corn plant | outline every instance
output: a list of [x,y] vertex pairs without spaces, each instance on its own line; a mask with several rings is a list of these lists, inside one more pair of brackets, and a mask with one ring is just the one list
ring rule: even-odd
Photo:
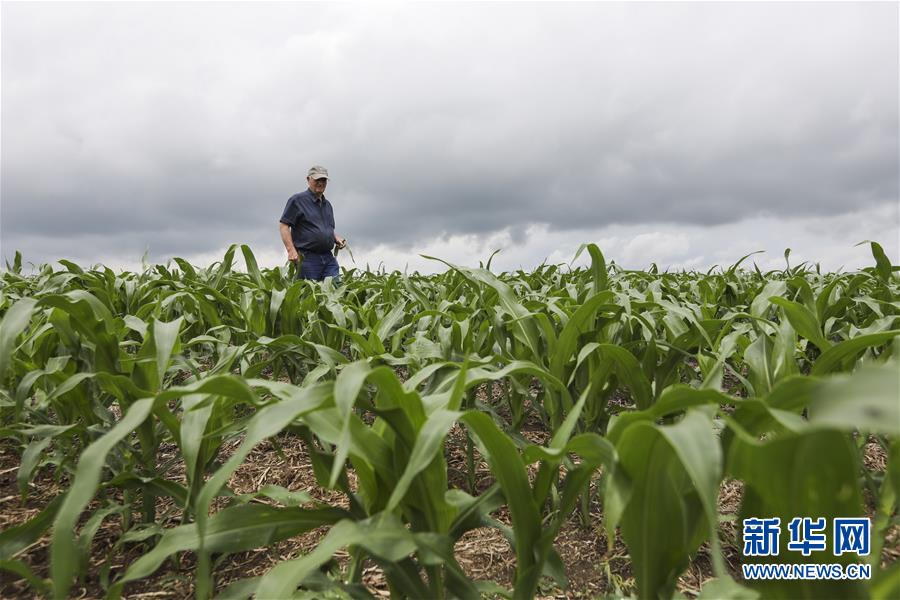
[[[367,595],[361,576],[366,560],[377,564],[396,597],[533,597],[547,577],[563,588],[568,577],[553,540],[576,512],[585,523],[591,500],[602,503],[602,526],[612,542],[618,532],[627,547],[639,598],[672,597],[679,577],[701,551],[708,553],[714,577],[702,593],[715,597],[897,596],[899,566],[882,563],[882,548],[896,524],[900,489],[899,394],[900,278],[879,244],[869,241],[875,265],[855,272],[827,273],[806,263],[768,272],[744,268],[752,253],[731,266],[702,272],[632,271],[608,263],[597,245],[585,244],[589,268],[543,265],[530,272],[494,273],[490,258],[476,269],[445,263],[447,272],[431,275],[345,270],[341,286],[297,280],[289,267],[261,269],[248,245],[231,245],[221,261],[201,269],[180,258],[133,273],[60,261],[62,269],[40,264],[26,275],[20,254],[0,277],[0,421],[4,446],[20,457],[15,480],[22,500],[27,502],[39,473],[50,474],[65,490],[29,520],[0,533],[0,567],[42,595],[64,598],[92,571],[87,555],[99,530],[115,520],[120,531],[99,577],[104,594],[117,598],[185,552],[197,557],[192,579],[196,597],[289,597],[297,593]],[[725,477],[741,482],[744,492],[738,517],[872,516],[872,581],[741,581],[724,561],[716,495]],[[341,506],[269,484],[239,495],[227,483],[255,447],[265,442],[302,444],[319,487],[345,497]],[[509,588],[467,576],[454,547],[467,531],[493,527],[506,538],[517,565]],[[278,564],[261,576],[223,583],[215,566],[229,554],[272,545],[324,526],[328,532],[309,553]],[[466,484],[453,483],[445,455],[454,427],[464,432]],[[31,568],[24,555],[49,534],[49,569]],[[889,457],[885,473],[866,467],[861,455],[871,440]],[[124,569],[111,569],[112,559],[134,544],[143,549],[139,559]],[[521,431],[525,422],[541,424],[548,441],[533,444]],[[476,463],[483,460],[493,480],[485,489],[476,485]],[[321,571],[343,547],[350,558],[344,568]],[[784,547],[781,555],[798,564],[812,560]],[[160,460],[163,446],[178,450],[174,460]],[[511,524],[496,518],[502,508]]]

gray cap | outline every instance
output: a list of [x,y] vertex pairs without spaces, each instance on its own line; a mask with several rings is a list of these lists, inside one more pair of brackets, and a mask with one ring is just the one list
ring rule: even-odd
[[318,165],[314,165],[309,169],[308,173],[308,177],[314,179],[329,178],[328,172],[326,168],[322,166]]

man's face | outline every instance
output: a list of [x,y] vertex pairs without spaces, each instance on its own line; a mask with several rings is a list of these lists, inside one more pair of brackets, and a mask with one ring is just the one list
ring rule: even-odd
[[310,177],[307,177],[308,184],[310,189],[318,196],[322,196],[324,192],[327,185],[327,178],[314,179]]

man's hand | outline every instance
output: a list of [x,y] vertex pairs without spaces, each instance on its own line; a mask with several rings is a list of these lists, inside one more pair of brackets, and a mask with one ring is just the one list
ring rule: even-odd
[[299,256],[294,246],[292,239],[292,234],[290,226],[284,223],[279,223],[280,236],[288,255],[288,260],[295,263],[299,261]]
[[347,243],[345,239],[337,235],[335,235],[335,242],[337,249],[341,249],[345,248]]

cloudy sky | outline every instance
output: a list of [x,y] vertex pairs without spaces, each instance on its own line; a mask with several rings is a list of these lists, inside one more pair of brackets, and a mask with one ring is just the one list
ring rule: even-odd
[[349,240],[357,266],[443,270],[418,255],[430,254],[473,266],[501,247],[494,264],[502,270],[570,260],[581,243],[597,242],[608,258],[628,267],[708,268],[756,251],[760,268],[782,267],[784,248],[792,247],[792,261],[820,262],[825,269],[855,268],[873,263],[863,240],[878,240],[896,265],[900,251],[900,143],[898,139],[898,5],[894,3],[382,4],[80,3],[2,3],[2,178],[0,182],[0,254],[9,261],[17,249],[34,264],[62,258],[126,269],[179,255],[201,266],[219,259],[230,243],[248,243],[266,267],[286,261],[276,226],[288,196],[305,188],[305,171],[314,162],[328,166],[332,177],[327,193],[334,206],[339,233]]

